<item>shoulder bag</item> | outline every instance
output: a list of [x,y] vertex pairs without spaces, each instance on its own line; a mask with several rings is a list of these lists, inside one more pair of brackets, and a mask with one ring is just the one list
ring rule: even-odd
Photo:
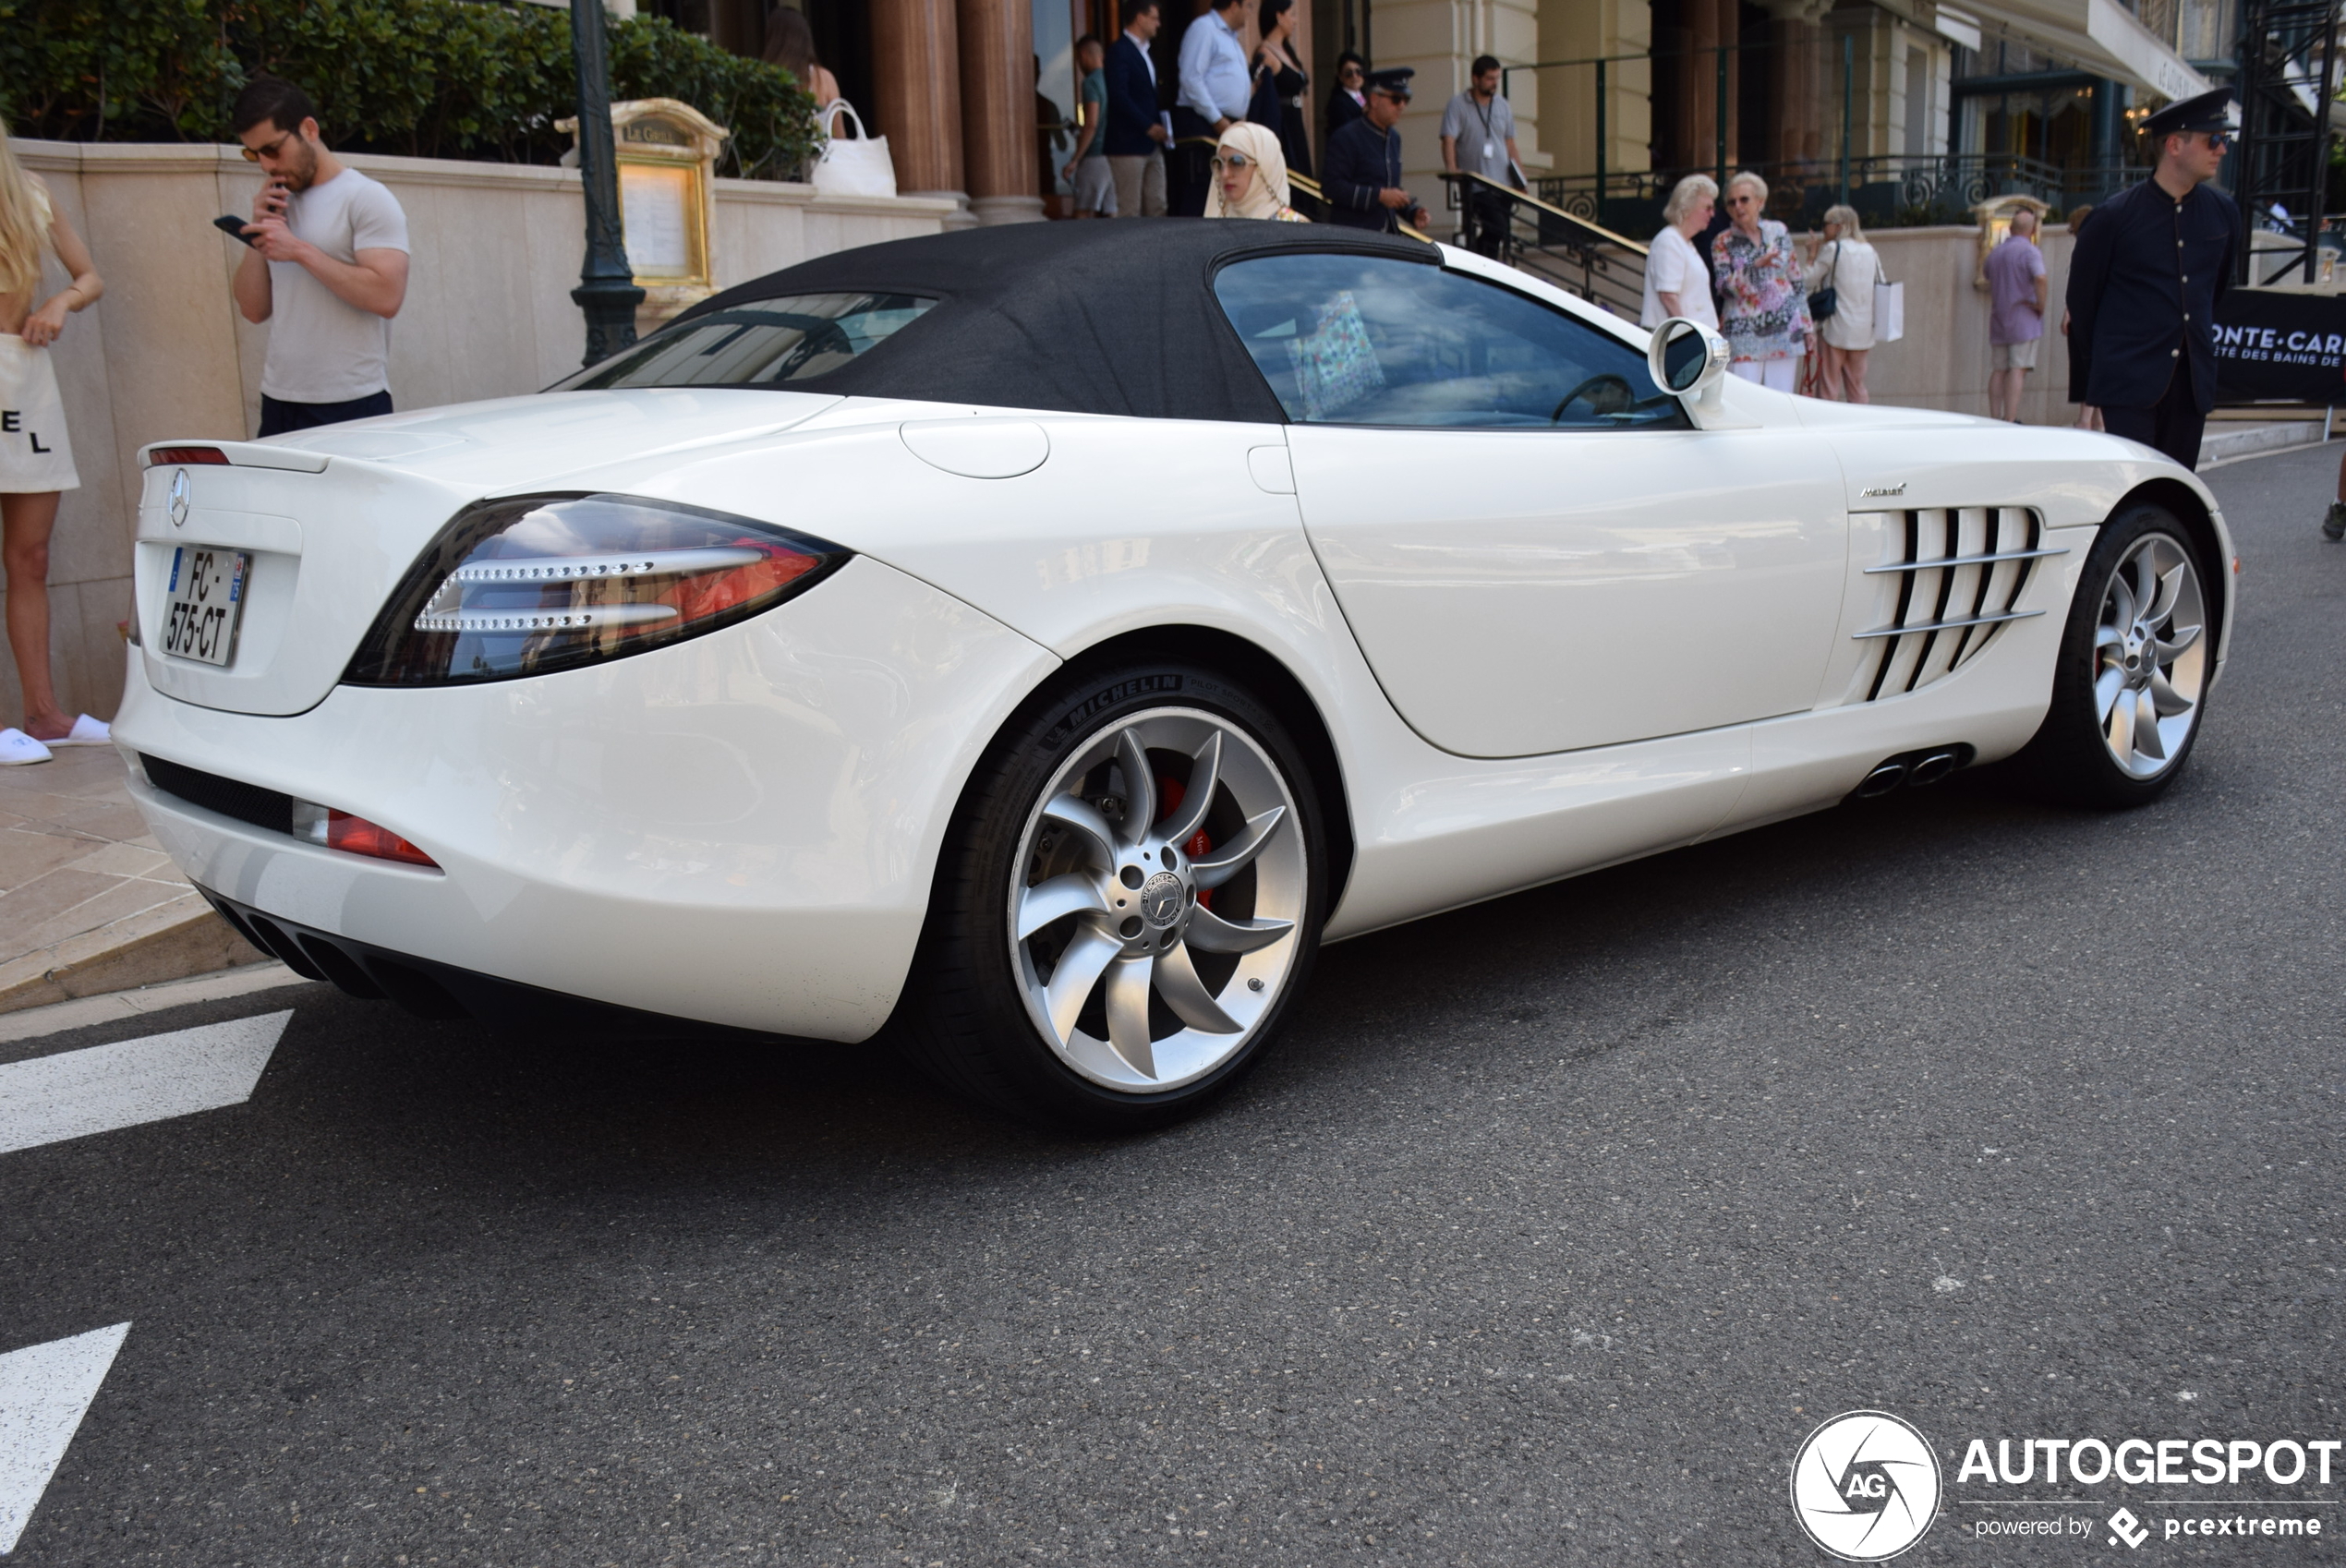
[[[1808,297],[1808,311],[1813,323],[1820,325],[1835,315],[1838,308],[1837,289],[1832,282],[1828,281],[1826,286],[1809,294]],[[1828,280],[1832,280],[1836,275],[1841,241],[1835,240],[1832,259],[1827,273]]]
[[817,127],[828,127],[835,115],[842,115],[854,124],[856,138],[851,140],[825,135],[809,179],[817,191],[828,196],[894,198],[897,194],[896,178],[886,138],[870,135],[852,105],[841,98],[819,108],[816,118]]

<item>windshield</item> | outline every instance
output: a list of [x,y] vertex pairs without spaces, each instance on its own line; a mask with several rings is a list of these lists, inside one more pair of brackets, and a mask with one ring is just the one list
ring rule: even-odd
[[776,386],[816,377],[845,366],[936,306],[936,298],[906,294],[840,293],[791,296],[746,303],[664,327],[628,350],[556,383],[549,391],[703,386]]

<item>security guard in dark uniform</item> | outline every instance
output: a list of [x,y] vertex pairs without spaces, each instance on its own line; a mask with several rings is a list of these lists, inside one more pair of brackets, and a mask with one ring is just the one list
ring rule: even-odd
[[2216,396],[2215,318],[2218,304],[2228,290],[2242,241],[2240,213],[2231,196],[2207,183],[2218,175],[2234,125],[2231,89],[2220,89],[2169,105],[2146,122],[2156,161],[2152,178],[2099,204],[2075,242],[2067,288],[2071,397],[2101,412],[2107,431],[2158,448],[2188,467],[2195,467],[2205,421]]
[[1397,67],[1372,72],[1366,78],[1367,103],[1360,117],[1345,125],[1327,140],[1322,184],[1332,223],[1380,232],[1395,232],[1404,217],[1421,229],[1428,221],[1423,208],[1401,186],[1401,139],[1394,127],[1410,100],[1411,67]]

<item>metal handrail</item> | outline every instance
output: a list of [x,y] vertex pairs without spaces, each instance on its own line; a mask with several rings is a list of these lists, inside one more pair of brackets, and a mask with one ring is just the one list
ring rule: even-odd
[[1578,229],[1585,230],[1593,237],[1592,243],[1612,244],[1642,259],[1650,255],[1650,247],[1629,238],[1591,221],[1578,216],[1527,192],[1493,180],[1481,173],[1467,171],[1444,171],[1439,176],[1445,181],[1463,186],[1470,182],[1478,183],[1502,194],[1512,201]]

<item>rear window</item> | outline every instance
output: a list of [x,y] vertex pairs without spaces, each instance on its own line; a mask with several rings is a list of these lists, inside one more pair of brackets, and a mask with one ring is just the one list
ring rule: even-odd
[[922,316],[937,303],[936,298],[906,294],[842,293],[792,296],[746,303],[662,328],[626,351],[556,383],[550,391],[706,386],[777,386],[814,378],[843,367]]

